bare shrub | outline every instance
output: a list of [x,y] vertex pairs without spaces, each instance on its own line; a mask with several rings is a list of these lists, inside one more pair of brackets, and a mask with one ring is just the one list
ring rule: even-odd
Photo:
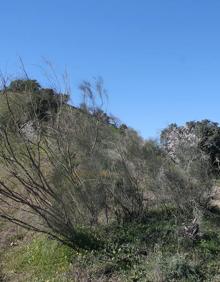
[[130,129],[126,129],[123,134],[118,136],[119,137],[117,141],[115,150],[114,152],[116,156],[113,158],[111,166],[111,174],[113,180],[109,189],[110,192],[113,197],[114,207],[116,215],[119,221],[124,220],[141,219],[143,215],[144,210],[143,199],[143,194],[146,187],[145,161],[143,157],[143,140],[138,136],[136,132]]
[[[100,216],[104,214],[107,222],[116,217],[119,221],[140,217],[143,212],[143,190],[145,186],[145,164],[142,155],[143,142],[134,131],[126,129],[122,133],[112,120],[107,119],[96,106],[94,95],[98,94],[100,100],[103,88],[97,85],[95,89],[87,89],[92,86],[87,84],[87,88],[81,88],[91,101],[82,111],[66,104],[60,104],[54,115],[41,119],[36,109],[36,99],[32,98],[33,93],[22,93],[24,98],[19,100],[20,96],[6,89],[1,94],[1,98],[4,102],[6,114],[2,115],[0,127],[1,136],[0,141],[0,161],[1,165],[0,198],[5,203],[1,207],[0,216],[26,228],[37,231],[47,233],[67,244],[74,245],[77,239],[77,225],[93,225],[99,222]],[[24,218],[16,218],[6,212],[3,206],[12,204],[17,206],[27,213],[36,215],[42,220],[37,224],[33,224]]]
[[[101,135],[105,126],[103,122],[89,114],[77,110],[66,104],[57,104],[60,108],[56,110],[56,115],[48,116],[47,119],[39,117],[39,112],[35,109],[38,104],[33,93],[26,93],[25,99],[18,99],[17,93],[12,93],[6,88],[1,94],[1,98],[4,102],[5,112],[1,119],[0,130],[1,134],[0,145],[1,177],[0,184],[0,199],[5,203],[1,207],[1,216],[24,227],[49,234],[68,244],[74,242],[76,235],[75,226],[80,223],[89,223],[96,222],[99,211],[103,206],[105,195],[103,187],[103,178],[100,173],[103,166],[101,157],[103,146],[107,146]],[[5,211],[3,207],[14,203],[28,213],[37,214],[42,221],[38,225],[34,225],[24,219],[14,218]],[[34,130],[30,135],[29,126]],[[32,112],[31,118],[27,113]]]

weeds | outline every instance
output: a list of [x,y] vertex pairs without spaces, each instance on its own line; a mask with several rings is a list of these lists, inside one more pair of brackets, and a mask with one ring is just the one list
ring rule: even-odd
[[[149,213],[149,220],[142,223],[138,223],[132,222],[128,224],[124,225],[113,224],[105,227],[101,226],[92,230],[98,244],[90,245],[90,248],[79,248],[75,250],[44,236],[36,237],[27,245],[14,247],[4,258],[4,273],[22,273],[26,279],[21,281],[58,281],[58,276],[60,281],[215,281],[213,277],[218,277],[220,267],[219,263],[220,259],[220,238],[212,222],[207,221],[202,237],[196,241],[189,241],[189,239],[183,238],[179,241],[175,232],[176,228],[174,220],[159,212],[157,214],[159,221],[152,222],[153,215]],[[86,236],[82,237],[82,246],[92,232],[87,228],[82,231]]]

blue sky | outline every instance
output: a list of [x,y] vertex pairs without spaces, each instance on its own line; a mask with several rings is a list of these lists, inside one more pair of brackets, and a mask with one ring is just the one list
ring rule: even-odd
[[158,137],[160,130],[173,122],[180,124],[190,120],[209,119],[220,122],[220,0],[214,0],[174,0],[73,0],[21,0],[17,1],[7,0],[1,0],[1,21],[0,68],[3,73],[19,75],[20,71],[18,57],[22,57],[27,70],[32,77],[44,82],[43,74],[40,66],[44,65],[43,58],[47,59],[53,63],[58,75],[66,69],[70,75],[72,90],[72,101],[77,101],[77,87],[82,80],[102,76],[109,94],[108,110],[135,129],[144,137]]

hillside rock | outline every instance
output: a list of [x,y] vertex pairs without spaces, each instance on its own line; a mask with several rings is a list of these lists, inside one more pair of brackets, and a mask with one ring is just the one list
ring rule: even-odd
[[215,186],[212,191],[209,203],[209,209],[215,212],[220,213],[220,188],[219,186]]

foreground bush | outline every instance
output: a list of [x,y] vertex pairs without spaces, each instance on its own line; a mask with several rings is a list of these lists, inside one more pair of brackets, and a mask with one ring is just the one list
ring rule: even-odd
[[[96,106],[88,106],[87,110],[76,109],[66,104],[59,105],[57,112],[48,119],[39,119],[39,113],[37,109],[35,95],[43,95],[43,93],[26,93],[29,99],[20,99],[19,94],[10,92],[7,88],[1,93],[1,99],[4,103],[4,110],[1,118],[0,131],[1,135],[0,142],[0,156],[2,176],[0,182],[1,216],[19,225],[35,231],[46,233],[69,245],[76,247],[78,235],[77,226],[84,225],[88,226],[115,220],[121,221],[141,218],[143,214],[143,191],[147,189],[145,169],[146,162],[142,155],[143,141],[133,130],[121,129],[112,124],[104,122],[102,116],[98,115]],[[36,215],[40,220],[39,224],[33,223],[25,217],[17,218],[7,212],[7,205],[12,205],[21,209],[28,214]],[[92,92],[89,92],[89,97],[94,102]],[[100,91],[101,87],[96,87]],[[88,88],[84,89],[88,93]]]

